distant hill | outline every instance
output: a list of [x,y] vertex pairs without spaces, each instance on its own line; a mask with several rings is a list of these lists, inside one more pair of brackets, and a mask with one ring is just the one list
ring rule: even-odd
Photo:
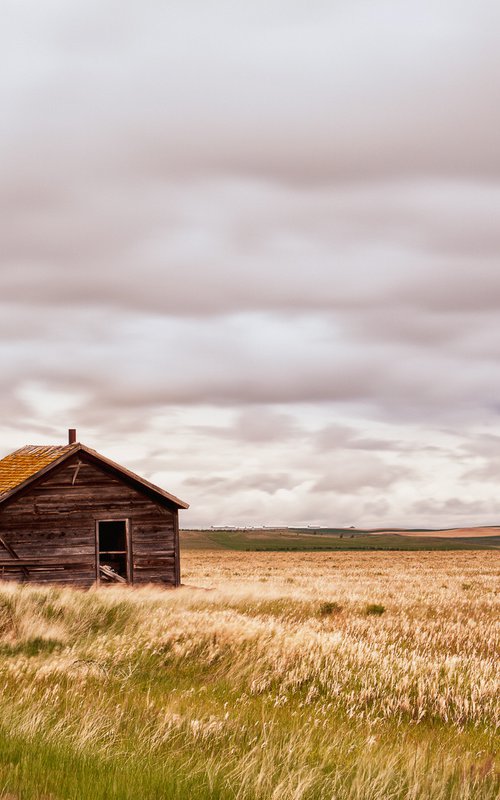
[[347,551],[356,550],[365,551],[374,550],[415,551],[500,549],[500,527],[482,527],[438,530],[396,530],[380,529],[366,530],[335,528],[278,528],[181,530],[180,535],[181,549],[192,550],[276,551]]

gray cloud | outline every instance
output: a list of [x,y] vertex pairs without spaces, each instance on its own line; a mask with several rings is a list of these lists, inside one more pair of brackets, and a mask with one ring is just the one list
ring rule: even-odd
[[433,337],[444,342],[464,324],[459,315],[497,310],[500,278],[491,260],[498,251],[497,217],[500,206],[500,188],[478,184],[418,182],[308,190],[286,189],[262,182],[220,179],[209,182],[179,183],[149,187],[94,184],[80,190],[81,196],[46,207],[42,198],[30,214],[22,202],[18,208],[6,196],[0,226],[4,267],[0,285],[2,302],[16,305],[100,307],[179,316],[264,311],[297,312],[318,311],[350,315],[343,323],[355,330],[374,317],[383,336],[398,333],[424,341]]
[[360,436],[359,431],[351,427],[333,423],[324,427],[316,433],[314,438],[316,446],[320,452],[335,450],[365,450],[369,451],[404,450],[409,448],[406,443],[382,439],[383,438],[371,438]]
[[200,490],[212,495],[212,493],[225,493],[246,492],[255,490],[272,495],[279,491],[292,490],[302,483],[286,473],[273,474],[259,473],[251,475],[246,475],[236,479],[230,479],[224,476],[192,477],[185,481],[186,491],[193,490]]
[[96,152],[111,172],[146,175],[155,180],[162,176],[243,172],[302,182],[414,174],[471,175],[489,178],[500,166],[495,132],[498,127],[498,108],[490,99],[498,89],[498,48],[493,32],[498,24],[498,8],[487,0],[474,4],[463,2],[400,4],[395,2],[318,4],[313,8],[303,2],[255,2],[251,10],[218,0],[204,6],[175,2],[165,6],[153,0],[140,5],[109,0],[98,5],[91,3],[68,6],[58,1],[43,5],[8,3],[4,16],[2,49],[11,67],[2,87],[17,114],[6,133],[29,156],[26,167],[38,164],[38,173],[61,162],[70,164],[70,175],[96,165]]
[[438,501],[431,499],[420,500],[413,505],[413,512],[420,517],[424,515],[428,520],[434,520],[433,524],[438,528],[440,524],[450,526],[464,524],[472,524],[479,518],[493,520],[498,513],[496,504],[490,500],[464,500],[459,497],[453,496],[443,501]]
[[199,435],[204,435],[210,437],[221,437],[255,443],[266,443],[300,438],[305,432],[301,432],[296,420],[292,415],[276,411],[271,408],[264,407],[246,408],[238,414],[232,425],[228,426],[198,426],[195,432]]
[[339,492],[354,495],[367,488],[388,489],[396,483],[402,481],[411,481],[415,476],[415,472],[407,466],[388,463],[385,459],[374,453],[360,452],[341,453],[337,451],[331,453],[323,463],[325,471],[313,484],[312,491],[317,493],[328,492]]
[[[434,349],[411,342],[377,340],[376,330],[367,330],[366,338],[338,336],[335,324],[320,316],[281,318],[270,315],[242,315],[200,323],[193,320],[158,319],[146,317],[117,321],[107,330],[105,313],[95,320],[95,334],[86,335],[86,325],[93,331],[94,322],[72,314],[54,315],[47,310],[46,331],[28,340],[0,345],[1,382],[5,392],[16,394],[26,380],[50,384],[61,390],[80,393],[83,418],[97,422],[106,409],[158,408],[167,405],[209,403],[220,405],[333,402],[362,405],[371,415],[422,420],[424,414],[435,421],[463,417],[476,418],[478,407],[494,416],[500,387],[495,352],[488,352],[489,325],[484,326],[483,338],[486,348],[482,355],[478,344],[474,358],[469,351],[469,343]],[[273,436],[273,426],[287,436],[283,422],[272,417],[262,435]],[[256,418],[255,425],[264,425],[265,417]]]

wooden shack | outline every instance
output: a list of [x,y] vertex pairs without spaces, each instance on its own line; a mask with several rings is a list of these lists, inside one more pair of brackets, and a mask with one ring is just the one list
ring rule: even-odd
[[96,583],[159,584],[172,587],[180,585],[180,568],[178,511],[189,507],[186,503],[77,441],[76,430],[70,429],[68,444],[63,446],[26,446],[0,460],[0,579],[9,580],[65,583],[87,588]]

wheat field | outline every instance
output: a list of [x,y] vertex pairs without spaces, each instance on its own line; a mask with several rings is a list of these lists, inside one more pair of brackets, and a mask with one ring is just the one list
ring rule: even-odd
[[105,588],[88,591],[0,583],[0,797],[16,800],[78,800],[182,798],[256,800],[497,800],[500,794],[499,738],[500,562],[499,552],[415,553],[249,553],[194,551],[184,554],[182,590]]

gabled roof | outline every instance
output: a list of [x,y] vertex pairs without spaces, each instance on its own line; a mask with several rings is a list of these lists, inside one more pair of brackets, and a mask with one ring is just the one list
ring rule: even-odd
[[161,499],[166,500],[177,507],[186,509],[190,506],[183,501],[93,450],[80,443],[61,446],[26,446],[10,454],[0,461],[0,504],[65,461],[70,457],[80,452],[99,462],[133,484],[140,489],[141,487]]

